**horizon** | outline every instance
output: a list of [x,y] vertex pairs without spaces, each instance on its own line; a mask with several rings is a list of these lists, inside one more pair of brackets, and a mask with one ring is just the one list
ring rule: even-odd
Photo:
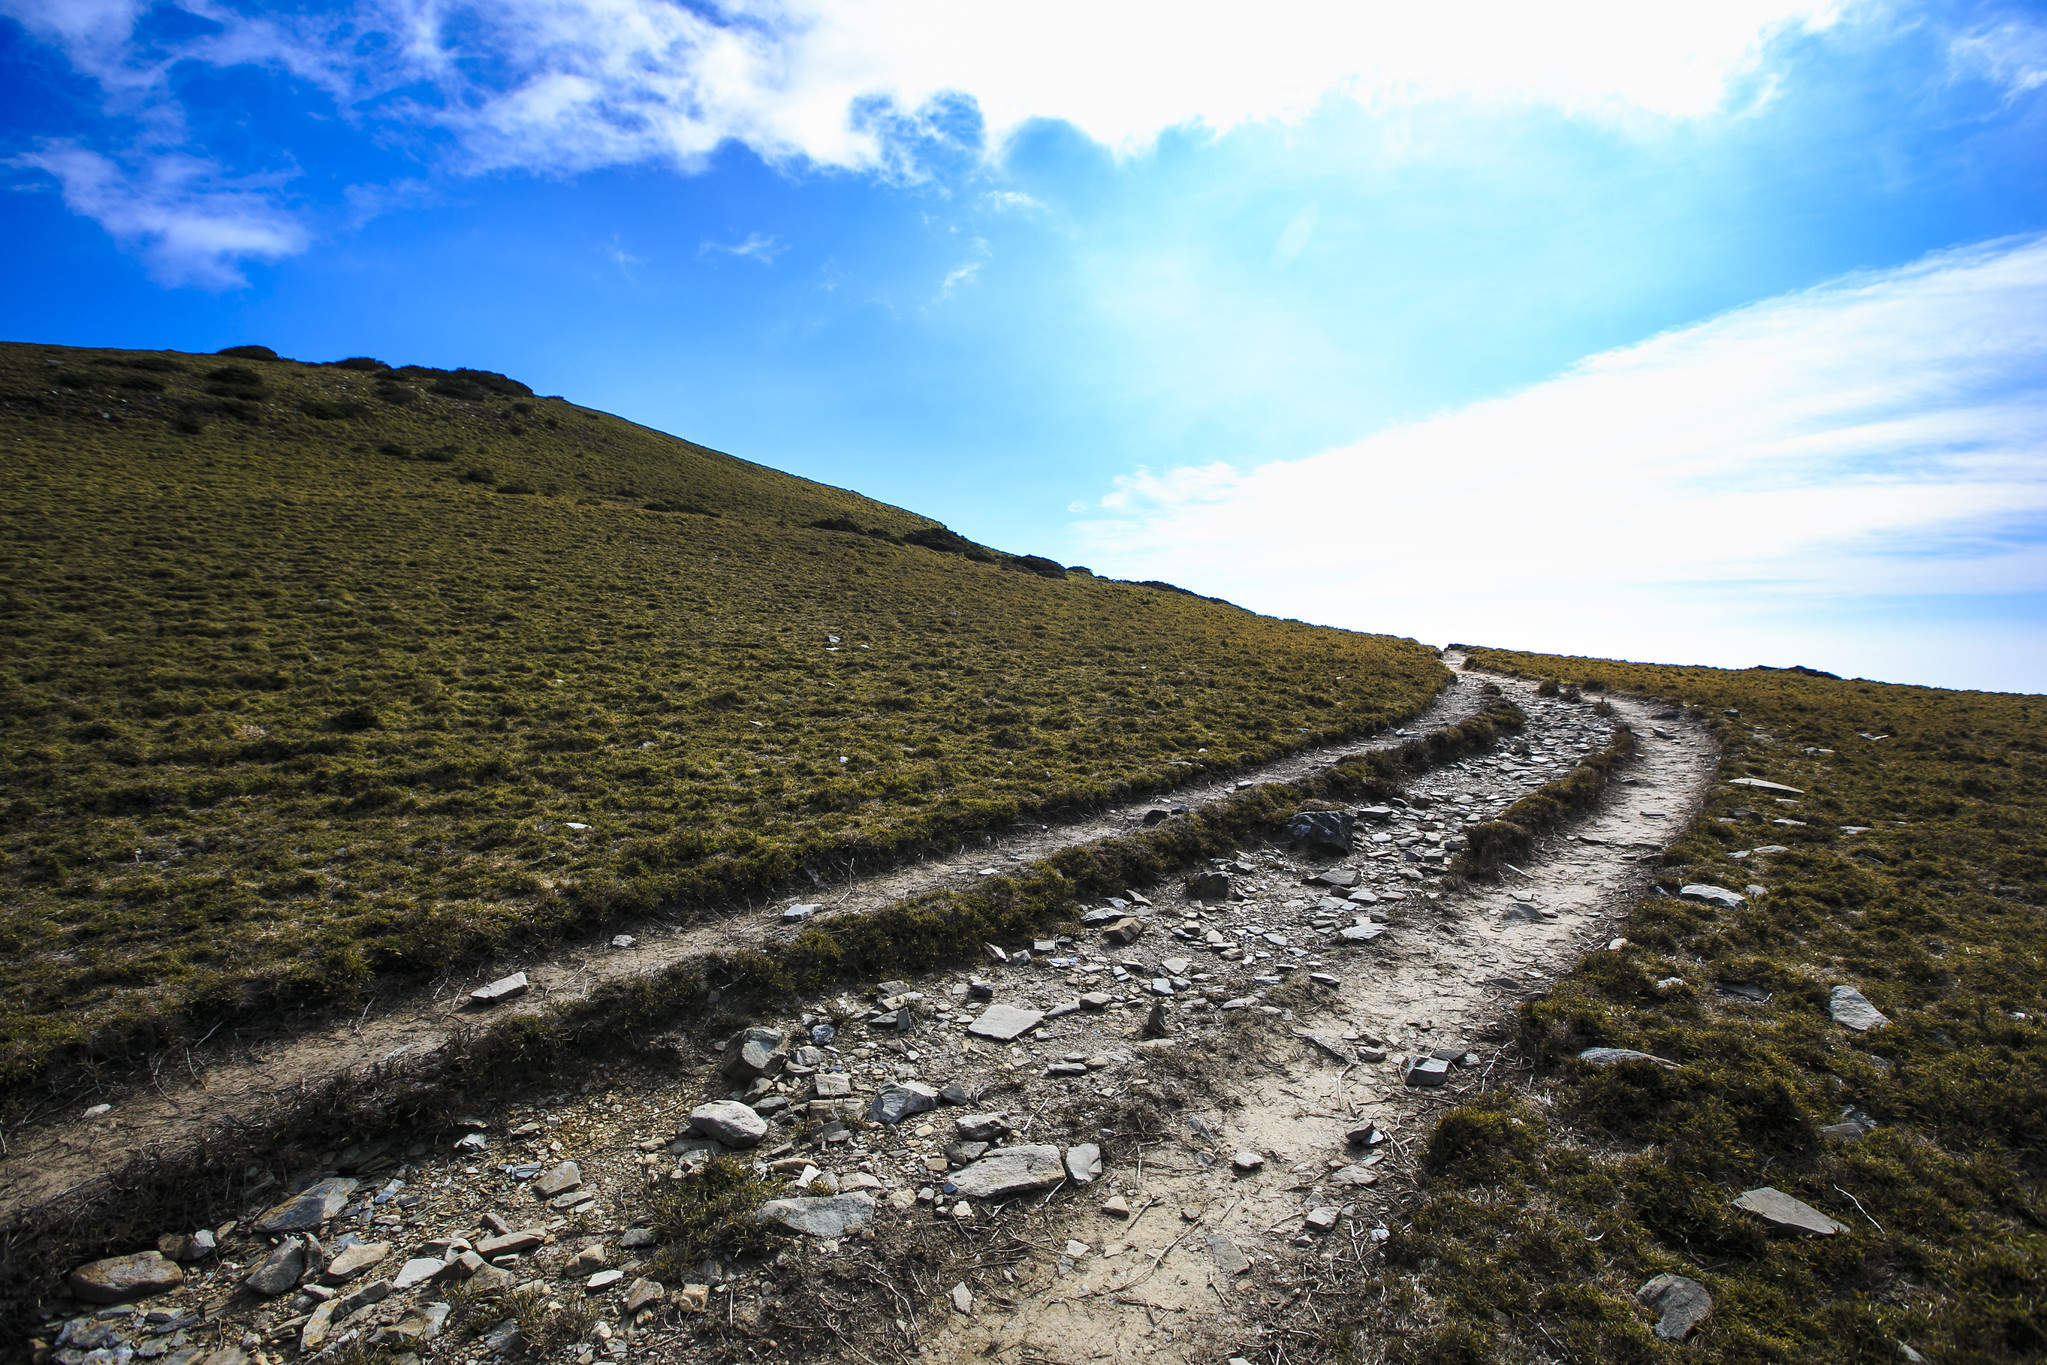
[[932,516],[972,539],[1134,580],[1161,579],[1271,615],[1427,640],[1733,668],[1803,665],[1848,677],[2008,692],[2047,689],[2047,22],[2027,6],[1756,2],[1720,8],[1456,5],[1426,16],[1301,4],[1176,24],[1157,6],[954,14],[922,3],[773,3],[697,9],[651,0],[434,10],[335,4],[269,14],[253,7],[0,0],[12,265],[0,333],[20,342],[197,351],[260,343],[289,356],[484,368],[707,446]]

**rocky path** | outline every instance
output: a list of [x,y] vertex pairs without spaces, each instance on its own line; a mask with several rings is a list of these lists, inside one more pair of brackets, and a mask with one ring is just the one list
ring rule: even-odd
[[[1475,1090],[1497,1062],[1490,1024],[1510,1017],[1515,1002],[1609,942],[1610,926],[1649,879],[1637,862],[1690,820],[1703,798],[1717,755],[1707,735],[1668,718],[1653,725],[1642,704],[1615,698],[1617,717],[1643,735],[1643,749],[1597,812],[1545,848],[1508,886],[1409,900],[1392,933],[1326,969],[1340,984],[1307,997],[1292,993],[1291,1057],[1271,1070],[1255,1067],[1223,1104],[1185,1116],[1184,1131],[1146,1151],[1142,1169],[1115,1169],[1073,1206],[1029,1275],[1031,1290],[951,1316],[933,1344],[940,1360],[1212,1360],[1260,1348],[1251,1327],[1276,1290],[1338,1262],[1362,1261],[1396,1215],[1391,1195],[1410,1185],[1419,1143],[1440,1109]],[[1437,772],[1413,787],[1438,804],[1492,805],[1521,781],[1480,760]],[[1586,709],[1537,699],[1527,683],[1497,680],[1531,714],[1530,748],[1576,748]],[[1442,1087],[1409,1087],[1401,1078],[1407,1057],[1452,1059]],[[1284,909],[1260,896],[1263,919],[1282,920]],[[1348,1136],[1369,1125],[1384,1137],[1361,1143]]]
[[[376,999],[354,1020],[268,1037],[225,1029],[194,1047],[156,1058],[150,1074],[109,1081],[103,1091],[6,1135],[0,1158],[0,1214],[35,1206],[105,1176],[142,1152],[177,1150],[213,1129],[250,1126],[279,1100],[395,1060],[428,1057],[473,1023],[539,1010],[696,955],[741,948],[798,932],[782,921],[783,904],[680,923],[635,924],[628,938],[556,948],[546,953],[494,962],[468,975],[443,979],[430,988]],[[968,885],[995,871],[1041,858],[1060,849],[1129,831],[1153,803],[1147,801],[1060,825],[1021,828],[948,858],[935,858],[822,886],[801,899],[830,912],[869,910],[934,888]],[[1399,745],[1406,737],[1459,722],[1481,709],[1477,686],[1462,676],[1407,726],[1373,740],[1318,747],[1254,769],[1188,783],[1164,799],[1193,809],[1231,794],[1240,784],[1298,779],[1356,753]],[[473,989],[521,970],[529,984],[525,993],[482,1013],[468,999]]]

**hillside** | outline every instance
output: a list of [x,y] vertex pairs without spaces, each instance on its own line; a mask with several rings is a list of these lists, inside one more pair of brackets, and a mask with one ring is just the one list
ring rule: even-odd
[[1432,649],[1269,618],[1162,586],[1121,583],[976,545],[915,514],[729,457],[479,372],[13,345],[0,346],[0,441],[10,453],[0,557],[0,1077],[19,1087],[62,1059],[137,1055],[246,1012],[338,1002],[496,950],[663,912],[709,910],[1036,814],[1076,808],[1392,723],[1419,710],[1447,679]]

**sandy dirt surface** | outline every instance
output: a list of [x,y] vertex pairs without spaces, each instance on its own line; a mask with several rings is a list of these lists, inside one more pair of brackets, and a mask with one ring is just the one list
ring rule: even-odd
[[[605,939],[494,961],[458,977],[372,1000],[359,1017],[303,1031],[223,1029],[194,1048],[178,1048],[155,1059],[150,1074],[107,1078],[99,1092],[67,1097],[64,1111],[41,1116],[8,1134],[0,1165],[0,1212],[10,1213],[73,1192],[146,1152],[179,1150],[212,1130],[250,1126],[275,1105],[332,1079],[392,1062],[428,1057],[469,1026],[547,1007],[699,954],[744,948],[798,932],[780,921],[783,907],[803,900],[833,912],[869,910],[930,889],[974,884],[987,871],[1012,869],[1070,846],[1129,832],[1154,803],[1198,808],[1251,783],[1292,780],[1319,771],[1352,754],[1397,746],[1407,738],[1455,723],[1478,711],[1483,700],[1475,683],[1462,676],[1425,711],[1400,729],[1370,740],[1313,748],[1267,765],[1188,783],[1154,801],[1119,807],[1071,823],[1023,828],[944,856],[820,886],[801,897],[695,917],[687,924],[654,921],[621,927],[633,937],[628,948]],[[469,1005],[469,991],[520,970],[531,983],[527,994],[483,1012]]]

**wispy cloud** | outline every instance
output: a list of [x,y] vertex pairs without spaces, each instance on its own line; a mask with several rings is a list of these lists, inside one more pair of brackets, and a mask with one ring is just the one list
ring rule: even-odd
[[1239,470],[1226,465],[1125,475],[1081,532],[1093,561],[1141,577],[1163,577],[1291,615],[1428,636],[1559,643],[1674,658],[1699,657],[1707,637],[1731,649],[1761,612],[1806,622],[1825,604],[2047,592],[2047,239],[2032,236],[1934,256],[1907,268],[1845,278],[1590,358],[1547,382],[1304,459]]
[[726,255],[754,260],[763,265],[772,265],[776,257],[788,249],[788,245],[771,236],[758,233],[750,233],[744,240],[734,243],[702,242],[697,250],[699,259],[717,255]]
[[282,177],[230,177],[209,161],[177,153],[149,155],[133,168],[72,143],[54,142],[11,160],[13,166],[44,172],[58,181],[67,208],[100,224],[118,243],[142,256],[161,283],[223,289],[247,285],[240,266],[245,262],[275,260],[304,250],[309,236],[277,197]]

